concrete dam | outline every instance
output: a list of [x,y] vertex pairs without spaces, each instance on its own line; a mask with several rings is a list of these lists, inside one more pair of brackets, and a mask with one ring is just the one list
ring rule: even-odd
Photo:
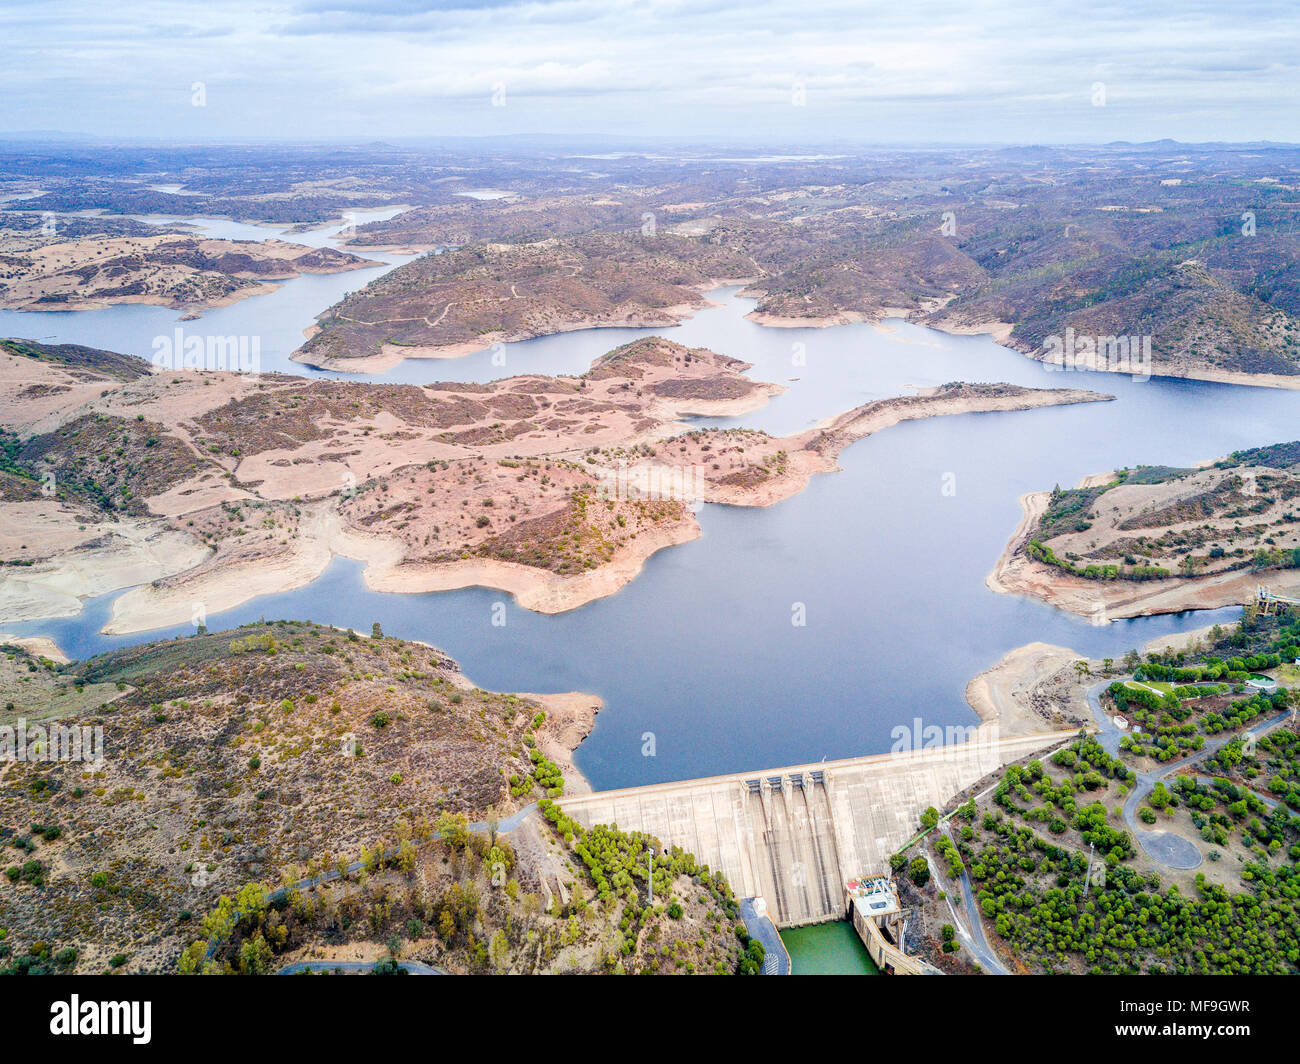
[[889,871],[889,858],[917,832],[920,813],[928,806],[939,807],[1006,764],[1074,738],[1074,730],[998,739],[979,734],[967,743],[557,798],[566,813],[584,825],[609,824],[654,835],[666,846],[679,846],[727,877],[737,897],[761,897],[778,928],[843,919],[848,908],[846,883],[859,876]]

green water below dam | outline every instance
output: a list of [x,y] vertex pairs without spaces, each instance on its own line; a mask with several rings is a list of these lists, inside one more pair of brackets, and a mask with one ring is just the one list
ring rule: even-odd
[[850,922],[844,920],[784,930],[779,933],[790,955],[793,975],[872,975],[880,973]]

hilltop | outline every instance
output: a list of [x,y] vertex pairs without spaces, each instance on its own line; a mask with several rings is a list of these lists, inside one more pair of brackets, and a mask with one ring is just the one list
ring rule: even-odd
[[273,290],[271,282],[310,273],[337,273],[374,264],[358,256],[331,248],[313,248],[277,240],[243,241],[198,238],[173,228],[159,233],[156,227],[127,228],[131,235],[114,235],[119,228],[113,221],[98,227],[85,218],[61,233],[56,223],[48,236],[26,225],[26,218],[0,214],[0,307],[18,310],[85,310],[120,304],[145,304],[197,310],[227,305],[243,298]]
[[1214,607],[1252,601],[1257,583],[1269,584],[1282,593],[1300,586],[1300,442],[1246,450],[1198,468],[1142,467],[1086,478],[1076,488],[1028,494],[1020,499],[1025,516],[988,581],[994,590],[1035,595],[1073,612],[1108,618]]
[[[44,723],[102,728],[102,762],[6,761],[0,765],[0,846],[11,882],[0,896],[0,962],[13,970],[266,971],[303,956],[377,960],[394,952],[454,971],[736,971],[747,941],[729,888],[676,849],[656,861],[656,904],[645,898],[644,847],[658,841],[603,828],[584,833],[541,814],[529,804],[584,784],[569,760],[572,745],[589,731],[599,702],[591,697],[500,694],[475,688],[445,655],[423,644],[285,621],[147,644],[59,667],[10,644],[0,662],[45,710]],[[12,725],[24,709],[12,702],[0,720]]]
[[755,268],[744,257],[679,237],[647,237],[592,233],[531,243],[485,244],[424,256],[388,272],[318,316],[318,327],[294,358],[321,367],[374,371],[406,357],[449,357],[503,342],[598,326],[658,326],[674,324],[706,303],[701,293],[725,280],[750,276]]
[[[748,280],[745,292],[758,300],[750,319],[769,326],[817,327],[898,316],[955,333],[984,332],[1033,358],[1055,362],[1059,343],[1070,333],[1104,346],[1108,339],[1131,337],[1151,348],[1138,373],[1300,387],[1300,246],[1289,208],[1298,169],[1296,149],[1156,144],[1085,149],[946,150],[931,153],[881,152],[754,168],[718,164],[703,172],[662,161],[651,166],[654,182],[619,181],[617,162],[595,178],[610,182],[599,194],[565,176],[520,175],[499,199],[439,201],[357,228],[350,246],[424,248],[446,252],[399,268],[321,314],[322,331],[299,352],[303,360],[393,358],[408,354],[454,356],[495,341],[605,324],[662,324],[700,305],[688,290],[724,278]],[[1098,368],[1131,373],[1131,367],[1103,357]],[[539,265],[554,275],[540,284],[529,275]],[[686,286],[671,295],[658,280]],[[473,303],[450,305],[471,290]]]

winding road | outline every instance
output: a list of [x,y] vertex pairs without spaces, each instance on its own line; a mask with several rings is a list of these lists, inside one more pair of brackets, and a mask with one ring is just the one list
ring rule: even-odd
[[[1138,827],[1136,813],[1139,804],[1154,788],[1156,782],[1164,781],[1182,769],[1207,759],[1231,742],[1249,735],[1257,738],[1294,715],[1294,710],[1284,710],[1242,733],[1227,733],[1206,742],[1200,750],[1148,772],[1139,772],[1122,808],[1125,823],[1144,852],[1157,862],[1169,868],[1185,870],[1199,866],[1203,860],[1199,848],[1189,840],[1172,832],[1149,832]],[[1089,706],[1098,728],[1097,739],[1111,756],[1118,756],[1123,732],[1103,710],[1100,703],[1100,694],[1112,681],[1107,680],[1094,685],[1086,691]]]
[[[372,961],[300,961],[289,964],[277,971],[276,975],[293,975],[308,972],[347,973],[371,973],[378,962]],[[398,966],[410,975],[447,975],[445,971],[414,961],[397,961]]]
[[[955,925],[959,935],[968,951],[979,964],[983,972],[994,975],[1011,975],[987,939],[983,925],[982,917],[969,875],[964,866],[960,876],[960,889],[969,925],[969,932],[959,920]],[[947,821],[941,824],[942,832],[954,843]],[[937,879],[943,878],[932,860],[931,867]],[[949,898],[951,908],[951,892]]]
[[[1184,768],[1209,758],[1228,743],[1247,735],[1258,737],[1295,715],[1295,710],[1285,710],[1241,733],[1226,734],[1207,742],[1199,751],[1146,773],[1138,773],[1122,808],[1125,823],[1144,852],[1158,863],[1174,869],[1196,868],[1202,861],[1200,850],[1189,840],[1172,832],[1148,832],[1137,827],[1136,810],[1143,798],[1153,790],[1156,782],[1165,780]],[[963,944],[986,973],[1004,975],[1010,973],[988,941],[978,903],[968,872],[963,868],[960,878],[960,891],[970,931],[959,922],[955,925]],[[1100,703],[1100,693],[1114,681],[1106,680],[1094,685],[1085,693],[1098,730],[1095,737],[1111,757],[1119,757],[1120,744],[1124,733],[1103,710]],[[940,829],[954,844],[947,817],[940,824]],[[1256,795],[1272,810],[1278,802],[1261,795]],[[943,878],[934,861],[929,860],[936,879]],[[1211,777],[1196,775],[1199,782],[1212,783]]]
[[[363,862],[359,860],[348,865],[345,871],[331,870],[321,874],[272,891],[267,894],[267,902],[285,897],[290,890],[304,890],[355,873],[361,869]],[[496,822],[496,834],[509,834],[518,828],[537,808],[537,803],[533,803]],[[310,970],[330,970],[341,968],[348,970],[347,965],[359,965],[363,967],[373,967],[374,962],[305,962],[294,963],[276,974],[293,974],[289,969]],[[467,825],[467,830],[479,833],[488,832],[491,827],[491,821],[479,821]],[[415,962],[399,962],[414,974],[446,974],[433,969],[426,971],[414,971]],[[209,943],[205,958],[211,958],[219,944],[214,941]],[[240,919],[243,914],[241,910],[234,910],[234,920]],[[384,858],[392,857],[396,850],[384,851]],[[436,832],[431,835],[430,840],[442,837]]]

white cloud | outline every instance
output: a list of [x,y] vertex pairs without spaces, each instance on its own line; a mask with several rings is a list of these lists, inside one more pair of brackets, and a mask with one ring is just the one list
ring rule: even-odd
[[[1021,0],[1012,3],[842,0],[699,2],[608,0],[218,0],[198,6],[179,0],[146,0],[126,12],[87,0],[48,0],[40,5],[0,3],[0,35],[7,43],[0,74],[0,129],[46,128],[164,136],[462,134],[523,131],[682,134],[746,133],[815,139],[854,135],[887,140],[1249,139],[1294,137],[1291,111],[1300,87],[1300,51],[1290,4],[1185,1],[1142,5]],[[208,108],[189,108],[189,86],[196,80],[208,85]],[[1090,107],[1090,86],[1107,82],[1107,108]],[[506,84],[508,106],[491,108],[491,89]],[[794,81],[804,84],[806,107],[790,106]]]

